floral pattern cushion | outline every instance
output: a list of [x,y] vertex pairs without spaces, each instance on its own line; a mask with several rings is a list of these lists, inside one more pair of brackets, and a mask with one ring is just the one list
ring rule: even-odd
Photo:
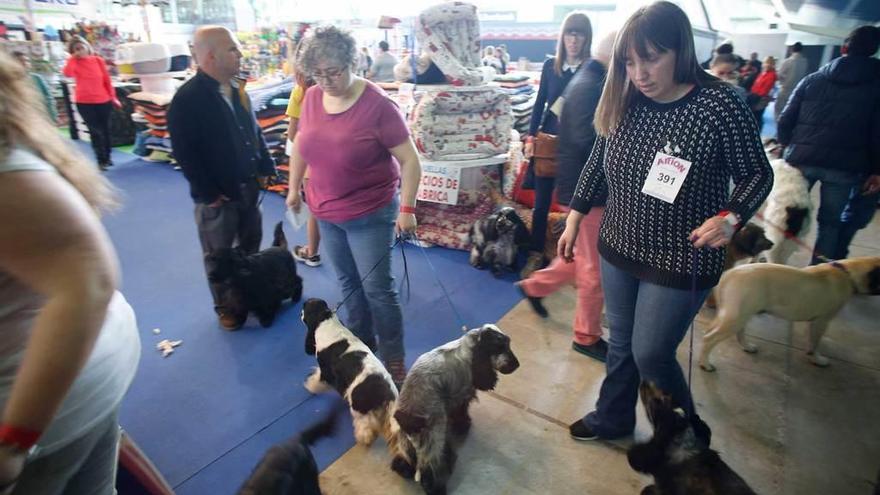
[[456,88],[439,91],[429,91],[422,95],[410,117],[410,125],[415,143],[420,153],[431,160],[446,160],[482,158],[508,152],[513,121],[509,101],[497,88],[484,86],[470,88]]

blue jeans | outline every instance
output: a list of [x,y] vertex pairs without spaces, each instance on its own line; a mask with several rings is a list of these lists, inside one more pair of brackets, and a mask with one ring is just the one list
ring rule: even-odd
[[849,247],[858,230],[865,228],[872,220],[878,205],[878,200],[880,200],[880,193],[876,193],[869,195],[863,195],[861,190],[862,184],[860,184],[851,191],[850,198],[841,217],[842,224],[836,254],[839,256],[835,259],[842,259],[847,257],[849,253]]
[[[379,339],[379,353],[384,362],[404,358],[402,313],[391,270],[391,258],[390,251],[395,235],[395,223],[399,207],[399,200],[395,197],[389,204],[365,216],[344,222],[336,223],[318,220],[324,250],[336,272],[344,297],[351,295],[346,302],[347,316],[346,325],[355,335],[368,345],[375,341],[377,332]],[[375,266],[376,267],[362,283],[361,279]]]
[[850,198],[853,189],[861,186],[864,180],[863,174],[816,167],[798,167],[808,182],[809,190],[818,181],[822,182],[820,193],[820,203],[817,218],[817,237],[811,264],[816,264],[824,262],[819,255],[832,259],[840,259],[846,257],[846,248],[842,254],[840,249],[843,227],[842,217]]
[[555,177],[541,177],[535,176],[535,204],[533,212],[532,225],[532,230],[529,250],[544,253],[549,211],[550,211],[555,183]]
[[13,495],[112,495],[116,493],[115,486],[118,459],[117,454],[119,439],[118,407],[80,437],[56,451],[35,459],[26,464]]
[[654,382],[659,388],[672,395],[674,403],[691,416],[695,411],[686,380],[676,358],[676,351],[709,291],[699,289],[694,296],[689,290],[674,289],[644,282],[609,263],[603,258],[600,264],[607,316],[610,327],[609,347],[606,362],[606,377],[602,384],[596,410],[588,414],[583,420],[600,438],[611,439],[631,434],[635,426],[639,384],[643,380]]

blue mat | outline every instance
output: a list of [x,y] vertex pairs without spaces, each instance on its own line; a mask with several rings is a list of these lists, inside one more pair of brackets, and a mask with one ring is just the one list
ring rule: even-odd
[[[285,306],[272,328],[263,329],[252,319],[242,331],[229,333],[218,328],[205,278],[188,187],[181,173],[164,164],[149,163],[114,150],[115,166],[106,174],[123,193],[123,208],[103,219],[121,259],[123,274],[122,290],[137,313],[143,347],[139,371],[122,407],[121,423],[181,495],[234,493],[269,446],[285,439],[317,420],[337,397],[311,395],[301,386],[315,359],[303,353],[304,328],[299,320],[300,304]],[[466,252],[434,248],[426,251],[466,323],[471,327],[500,319],[519,300],[512,273],[499,279],[469,267]],[[402,291],[408,366],[424,351],[458,337],[459,324],[418,247],[405,246],[412,292]],[[299,265],[305,285],[304,297],[321,297],[335,304],[341,298],[332,268],[327,264],[313,269]],[[313,451],[322,470],[354,445],[348,414],[344,414],[335,437],[320,442]],[[264,198],[264,235],[283,217],[283,199],[270,193]],[[154,344],[165,338],[184,341],[172,356],[163,359]],[[303,244],[306,234],[284,225],[290,244]],[[403,265],[399,248],[394,253],[394,272],[401,281]]]

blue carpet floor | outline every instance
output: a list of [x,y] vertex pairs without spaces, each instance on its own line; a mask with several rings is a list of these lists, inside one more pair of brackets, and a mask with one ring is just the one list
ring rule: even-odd
[[[231,333],[219,330],[205,279],[188,186],[181,173],[164,164],[148,163],[128,154],[114,151],[115,166],[106,174],[123,194],[123,208],[103,219],[120,256],[124,280],[121,289],[136,311],[143,347],[139,371],[122,407],[121,422],[180,495],[233,494],[269,445],[282,441],[316,420],[338,400],[335,396],[312,396],[300,385],[315,361],[303,352],[304,328],[299,320],[300,305],[286,305],[273,326],[264,330],[252,319],[243,330]],[[426,251],[466,323],[471,327],[500,319],[519,300],[511,275],[498,279],[469,267],[466,252],[434,248]],[[406,246],[412,291],[409,298],[402,294],[408,366],[425,351],[459,336],[457,321],[418,248]],[[332,268],[326,264],[316,268],[299,267],[305,284],[304,297],[321,297],[335,304],[341,298]],[[349,417],[345,413],[335,437],[319,442],[313,450],[322,470],[354,445]],[[275,223],[283,219],[283,199],[271,193],[264,198],[264,233],[268,234]],[[164,338],[184,341],[172,356],[163,359],[154,344]],[[290,244],[302,244],[306,233],[284,225]],[[393,270],[400,281],[402,273],[401,253],[395,250]],[[84,153],[91,153],[85,144],[78,143]]]

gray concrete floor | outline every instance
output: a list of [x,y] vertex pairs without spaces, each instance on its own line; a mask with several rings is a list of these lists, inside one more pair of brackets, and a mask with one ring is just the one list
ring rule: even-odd
[[[713,448],[761,494],[867,495],[873,491],[880,462],[880,297],[855,297],[832,323],[821,345],[832,364],[824,369],[811,365],[806,356],[806,330],[769,316],[758,316],[750,322],[748,333],[759,348],[758,354],[745,354],[733,338],[722,342],[712,354],[718,370],[708,374],[694,365],[692,387],[699,412],[713,429]],[[615,443],[577,442],[569,438],[566,425],[592,409],[604,374],[604,366],[571,350],[571,323],[574,304],[573,290],[567,289],[545,299],[552,317],[542,321],[522,302],[497,323],[509,336],[522,365],[514,374],[502,377],[495,395],[482,394],[472,409],[473,429],[459,451],[459,459],[449,487],[455,494],[634,494],[651,481],[628,467],[624,449],[631,440]],[[385,445],[379,442],[370,449],[356,446],[323,472],[320,480],[326,494],[419,494],[420,490],[416,483],[401,479],[388,468],[390,461]],[[851,256],[880,255],[880,216],[854,240]],[[714,313],[705,308],[697,318],[694,361],[701,345],[701,337]],[[640,407],[636,439],[646,438],[651,433]],[[679,362],[688,369],[688,339],[679,347]],[[809,256],[800,252],[791,259],[792,265],[805,266]]]

